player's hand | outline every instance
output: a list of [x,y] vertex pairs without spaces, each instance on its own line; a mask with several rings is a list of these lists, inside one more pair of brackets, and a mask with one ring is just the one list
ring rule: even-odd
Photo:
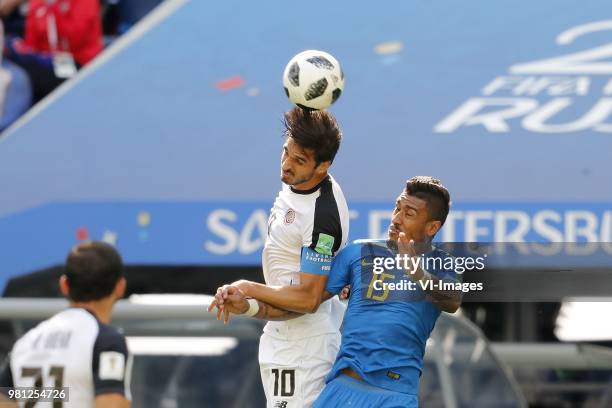
[[240,289],[232,285],[224,285],[218,289],[215,298],[207,310],[212,311],[216,306],[217,310],[217,320],[221,320],[222,316],[225,324],[229,322],[232,313],[235,314],[244,314],[249,309],[249,305],[245,295]]
[[247,312],[249,308],[249,304],[246,296],[243,291],[236,287],[232,285],[226,286],[222,292],[222,296],[224,296],[225,303],[224,304],[224,323],[228,323],[230,318],[230,313],[237,314],[243,314]]
[[338,295],[339,299],[341,300],[345,300],[349,298],[350,294],[351,285],[346,285]]
[[214,298],[210,304],[207,308],[208,312],[212,312],[215,308],[217,309],[216,314],[217,312],[217,320],[220,320],[222,312],[223,312],[223,305],[224,301],[222,297],[223,296],[219,296],[222,291],[223,287],[219,287]]
[[221,320],[221,316],[224,310],[225,306],[225,301],[227,297],[227,289],[230,285],[226,284],[218,288],[213,300],[208,308],[208,312],[212,312],[215,307],[217,309],[216,314],[217,312],[217,320]]
[[[400,255],[406,255],[411,258],[417,257],[418,249],[413,239],[408,240],[404,232],[400,232],[397,242],[398,251]],[[405,270],[405,273],[413,280],[418,281],[423,276],[423,272],[419,266],[415,269],[411,268]]]
[[398,252],[402,255],[407,255],[411,257],[417,256],[417,253],[414,240],[407,238],[404,232],[400,232],[397,241]]

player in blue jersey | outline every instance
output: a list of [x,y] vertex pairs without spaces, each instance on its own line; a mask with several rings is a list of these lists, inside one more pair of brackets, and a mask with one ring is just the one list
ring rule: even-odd
[[[327,380],[327,385],[314,406],[319,407],[342,406],[411,407],[418,405],[417,394],[426,342],[441,311],[455,312],[459,306],[460,298],[456,291],[439,290],[441,282],[457,282],[457,276],[452,269],[447,270],[443,268],[450,255],[433,247],[430,242],[446,220],[451,196],[438,180],[428,177],[415,177],[408,181],[406,188],[397,201],[388,233],[388,240],[355,242],[339,253],[335,260],[326,288],[327,294],[336,294],[348,283],[353,287],[343,325],[341,348]],[[404,254],[410,260],[404,266]]]
[[[407,181],[406,187],[397,200],[388,232],[388,240],[368,240],[356,241],[338,253],[335,259],[322,298],[327,298],[337,294],[349,283],[352,287],[347,311],[343,322],[341,347],[334,364],[326,380],[327,384],[315,403],[314,407],[354,406],[359,407],[418,407],[417,395],[426,342],[441,311],[455,312],[460,304],[459,291],[441,289],[442,283],[456,283],[459,279],[452,269],[443,269],[450,255],[432,246],[431,241],[445,222],[449,210],[450,198],[448,191],[437,179],[430,177],[415,177]],[[238,287],[225,287],[217,297],[224,299],[225,313],[244,313],[248,306],[243,294]]]

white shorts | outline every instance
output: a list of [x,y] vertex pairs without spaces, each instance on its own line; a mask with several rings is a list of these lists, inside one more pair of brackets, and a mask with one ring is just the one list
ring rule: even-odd
[[265,333],[260,338],[259,353],[260,370],[268,408],[295,408],[310,407],[316,399],[324,386],[324,381],[336,358],[340,344],[340,333],[330,333],[293,341],[280,340],[272,337]]

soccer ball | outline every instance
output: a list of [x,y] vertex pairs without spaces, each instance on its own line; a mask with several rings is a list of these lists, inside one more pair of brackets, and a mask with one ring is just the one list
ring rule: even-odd
[[291,59],[285,68],[283,76],[283,83],[285,91],[289,99],[298,106],[306,109],[319,110],[327,108],[339,98],[344,88],[344,74],[338,61],[330,54],[322,51],[308,50],[298,54]]

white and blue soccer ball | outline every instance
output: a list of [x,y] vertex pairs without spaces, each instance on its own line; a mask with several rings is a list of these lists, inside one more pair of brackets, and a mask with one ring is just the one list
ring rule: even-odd
[[286,94],[291,101],[298,106],[306,109],[321,110],[327,108],[339,98],[344,88],[344,74],[338,60],[330,54],[322,51],[314,50],[308,50],[295,55],[286,66],[283,75],[283,83]]

